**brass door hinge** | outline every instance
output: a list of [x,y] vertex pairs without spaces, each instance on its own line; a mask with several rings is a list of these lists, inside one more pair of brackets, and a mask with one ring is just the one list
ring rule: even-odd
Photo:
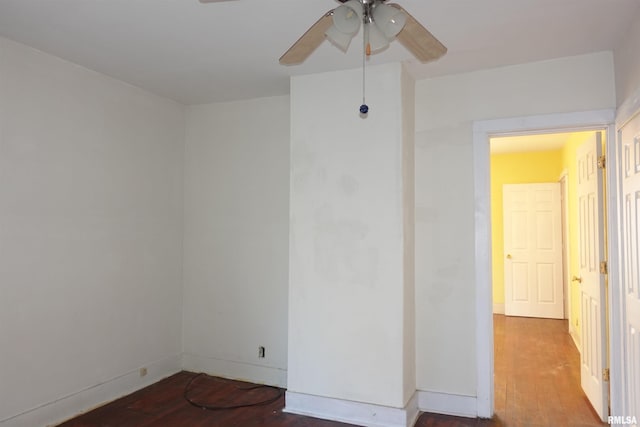
[[608,382],[610,381],[610,372],[609,368],[605,368],[604,370],[603,368],[603,381]]
[[600,273],[604,275],[608,274],[608,270],[607,261],[601,261],[600,264]]
[[599,169],[605,169],[606,165],[606,159],[605,155],[603,155],[599,157],[597,161],[597,165]]

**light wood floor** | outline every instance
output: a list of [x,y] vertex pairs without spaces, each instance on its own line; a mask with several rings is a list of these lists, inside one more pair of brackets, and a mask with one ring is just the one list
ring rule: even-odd
[[495,404],[496,418],[503,421],[506,426],[568,426],[575,427],[608,425],[600,422],[580,387],[580,356],[568,332],[567,320],[539,319],[494,315],[495,381]]
[[[415,427],[581,427],[602,426],[580,389],[579,382],[579,355],[568,334],[566,321],[509,317],[496,315],[494,319],[495,343],[495,404],[496,414],[492,420],[470,419],[424,413],[420,417]],[[196,408],[183,399],[184,387],[195,374],[187,372],[181,372],[147,388],[62,424],[61,427],[170,427],[174,426],[195,427],[203,426],[220,427],[338,427],[346,424],[283,413],[284,397],[268,405],[241,409],[210,411]],[[263,400],[273,396],[277,391],[270,389],[238,390],[248,384],[208,377],[200,377],[194,383],[193,394],[199,401],[212,405],[225,405],[240,401]]]

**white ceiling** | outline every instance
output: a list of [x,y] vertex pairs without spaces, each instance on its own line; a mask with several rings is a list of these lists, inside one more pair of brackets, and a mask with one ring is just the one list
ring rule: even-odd
[[571,139],[572,133],[552,133],[548,134],[537,134],[517,136],[494,137],[490,139],[490,148],[492,154],[500,154],[522,152],[552,151],[562,149],[567,142]]
[[[0,0],[0,35],[186,104],[197,104],[286,94],[289,90],[289,76],[360,67],[361,54],[355,42],[346,55],[326,41],[302,66],[279,66],[278,59],[319,17],[339,4],[332,0],[240,0],[206,4],[193,0]],[[411,71],[417,79],[559,57],[613,49],[635,18],[640,20],[640,0],[397,0],[400,4],[432,32],[450,50],[445,57],[434,63],[421,65],[397,42],[370,60],[371,64],[407,60]]]

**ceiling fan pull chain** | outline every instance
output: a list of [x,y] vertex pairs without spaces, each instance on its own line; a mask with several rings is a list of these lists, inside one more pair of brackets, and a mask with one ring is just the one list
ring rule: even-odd
[[365,73],[366,65],[366,60],[368,43],[367,30],[367,25],[365,22],[363,30],[363,43],[362,66],[362,104],[359,109],[362,118],[366,118],[369,110],[368,104],[367,106],[365,97],[366,85],[366,71]]

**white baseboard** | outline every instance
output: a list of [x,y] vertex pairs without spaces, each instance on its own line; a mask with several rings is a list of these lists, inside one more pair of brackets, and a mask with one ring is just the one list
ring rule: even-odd
[[311,395],[287,391],[286,396],[286,403],[284,412],[369,427],[412,427],[417,420],[419,415],[417,394],[413,396],[404,408],[396,408],[379,405]]
[[505,314],[505,304],[503,303],[494,303],[493,306],[493,314]]
[[425,391],[418,391],[418,407],[420,411],[425,412],[442,414],[458,416],[470,418],[474,418],[478,417],[477,399],[476,397],[435,392]]
[[285,388],[287,383],[287,371],[282,369],[239,362],[183,353],[182,360],[182,368],[187,371],[203,373],[224,378],[252,382],[252,383],[263,384]]
[[0,421],[1,427],[47,426],[56,425],[64,421],[145,387],[180,371],[180,355],[174,355],[158,361],[140,366],[147,368],[147,375],[141,378],[139,368],[101,383],[93,385],[50,402],[38,406]]

